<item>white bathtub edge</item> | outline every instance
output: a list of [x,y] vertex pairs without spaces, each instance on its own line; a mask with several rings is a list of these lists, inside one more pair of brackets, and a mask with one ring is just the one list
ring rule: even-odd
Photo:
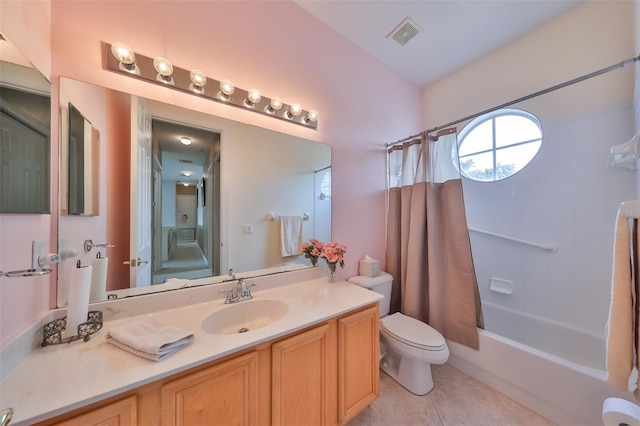
[[618,392],[609,388],[602,377],[598,378],[587,370],[583,372],[560,364],[549,358],[542,357],[530,351],[524,346],[484,331],[480,331],[480,351],[476,351],[451,341],[447,341],[451,354],[448,363],[463,372],[529,408],[561,426],[573,426],[602,425],[601,413],[603,400],[608,397],[618,397],[635,402],[629,393]]

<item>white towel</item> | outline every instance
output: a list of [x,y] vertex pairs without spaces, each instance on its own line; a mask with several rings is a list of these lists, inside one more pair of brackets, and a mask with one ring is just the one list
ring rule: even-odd
[[300,216],[280,216],[281,230],[281,247],[282,257],[294,256],[300,254],[300,249],[302,237],[302,228],[303,218]]
[[148,316],[138,320],[134,321],[112,329],[108,332],[106,338],[108,342],[122,349],[141,357],[155,361],[159,361],[172,354],[192,342],[195,334],[171,325],[154,316]]

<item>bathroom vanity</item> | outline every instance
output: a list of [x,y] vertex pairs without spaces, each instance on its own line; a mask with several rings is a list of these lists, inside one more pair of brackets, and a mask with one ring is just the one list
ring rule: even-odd
[[[36,349],[2,384],[3,401],[10,402],[15,411],[13,424],[62,424],[66,425],[121,424],[167,425],[182,424],[336,425],[345,424],[379,396],[379,321],[378,294],[345,282],[329,283],[325,277],[273,287],[268,280],[255,280],[264,290],[254,291],[254,299],[238,303],[247,305],[267,300],[277,300],[288,304],[288,313],[273,323],[244,333],[219,334],[204,327],[204,319],[231,306],[224,304],[223,284],[183,290],[182,300],[192,300],[211,296],[217,299],[202,303],[192,304],[115,319],[130,307],[110,307],[105,311],[114,316],[89,342]],[[164,360],[156,362],[137,357],[106,342],[105,335],[110,328],[149,314],[194,333],[194,342]]]

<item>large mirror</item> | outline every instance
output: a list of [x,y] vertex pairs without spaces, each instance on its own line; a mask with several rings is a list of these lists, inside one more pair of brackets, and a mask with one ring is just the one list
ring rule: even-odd
[[[78,109],[100,135],[97,170],[93,170],[97,180],[98,210],[96,216],[61,215],[59,223],[60,251],[64,258],[59,268],[58,305],[66,304],[66,278],[76,262],[93,265],[100,289],[92,294],[92,301],[102,300],[106,297],[124,297],[211,283],[242,277],[251,277],[310,267],[304,256],[283,251],[283,242],[331,239],[331,149],[328,145],[135,96],[61,76],[59,106],[62,117],[70,104]],[[68,132],[67,121],[61,119],[61,133]],[[61,162],[68,158],[68,152],[61,152]]]
[[50,84],[19,51],[14,45],[0,34],[0,194],[0,213],[21,214],[50,214],[50,120],[51,113]]

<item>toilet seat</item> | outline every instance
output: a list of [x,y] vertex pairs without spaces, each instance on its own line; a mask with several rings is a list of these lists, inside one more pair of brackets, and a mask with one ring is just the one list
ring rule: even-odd
[[445,339],[439,332],[428,325],[418,320],[398,312],[385,317],[380,320],[381,329],[395,339],[405,344],[419,349],[431,351],[441,351],[447,348]]

